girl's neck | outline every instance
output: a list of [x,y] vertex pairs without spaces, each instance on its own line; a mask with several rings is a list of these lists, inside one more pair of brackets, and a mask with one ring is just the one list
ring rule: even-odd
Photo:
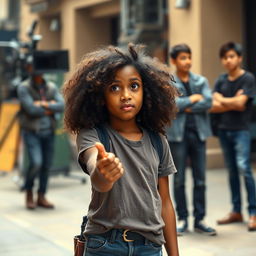
[[228,73],[228,79],[232,81],[237,79],[239,77],[245,73],[245,70],[239,67],[238,68],[233,70],[229,72]]
[[121,135],[127,139],[136,141],[141,139],[142,137],[142,132],[138,125],[135,121],[127,122],[120,122],[110,121],[110,127]]
[[178,71],[177,69],[177,75],[182,82],[188,82],[189,80],[189,72]]

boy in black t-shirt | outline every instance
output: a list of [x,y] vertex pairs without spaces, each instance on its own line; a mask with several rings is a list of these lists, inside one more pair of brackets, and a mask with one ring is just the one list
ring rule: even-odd
[[219,77],[216,82],[213,95],[213,106],[210,112],[219,113],[218,131],[218,135],[224,154],[225,161],[229,172],[229,181],[231,193],[231,197],[233,206],[232,211],[225,217],[216,222],[220,225],[243,221],[241,210],[241,199],[239,174],[243,175],[247,193],[249,218],[248,227],[248,231],[256,231],[256,194],[255,183],[252,172],[250,162],[250,133],[249,128],[253,97],[256,95],[256,90],[255,79],[253,75],[241,68],[242,56],[242,49],[240,45],[236,43],[230,42],[223,45],[220,50],[220,54],[221,62],[228,72]]

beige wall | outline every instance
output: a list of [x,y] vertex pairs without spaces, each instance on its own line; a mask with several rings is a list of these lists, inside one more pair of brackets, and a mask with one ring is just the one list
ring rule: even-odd
[[76,39],[76,49],[75,62],[79,62],[85,53],[92,51],[101,46],[110,44],[110,20],[107,18],[92,18],[90,14],[90,9],[83,9],[76,12]]
[[175,8],[175,0],[169,0],[169,29],[170,27],[169,36],[169,41],[170,47],[180,43],[184,43],[188,44],[191,48],[193,53],[193,64],[192,71],[197,73],[201,73],[202,68],[201,55],[202,55],[201,48],[201,39],[202,35],[201,30],[201,22],[202,18],[201,11],[201,0],[195,0],[191,1],[190,9],[179,9]]
[[1,5],[0,12],[0,19],[1,19],[3,20],[8,18],[8,1],[6,0],[0,0],[0,7]]
[[[96,26],[91,22],[91,18],[86,16],[92,14],[89,14],[89,8],[93,14],[97,11],[97,6],[100,11],[105,4],[106,9],[104,10],[109,10],[112,16],[114,8],[109,9],[112,4],[113,0],[62,0],[60,9],[61,9],[62,30],[61,37],[61,49],[69,49],[70,62],[71,72],[75,65],[87,51],[92,49],[92,45],[90,35],[91,32],[95,35],[92,36],[96,41],[100,39],[96,37],[95,33],[101,31],[103,37],[105,36],[107,31],[104,31],[100,29],[98,30]],[[102,20],[94,20],[99,26],[99,29],[102,24],[103,28],[107,28],[104,25],[108,26],[107,23],[103,25]],[[107,12],[105,11],[103,17],[107,16]],[[104,38],[104,42],[109,39]],[[86,31],[88,28],[90,31]]]
[[59,15],[55,15],[51,16],[52,15],[48,16],[45,16],[41,18],[40,19],[40,34],[44,35],[40,43],[40,49],[45,50],[56,50],[61,49],[61,31],[49,31],[50,25],[53,19],[59,19]]
[[218,0],[202,0],[202,30],[202,58],[201,62],[203,63],[202,69],[202,73],[209,79],[211,85],[213,86],[215,80],[218,75],[222,72],[224,72],[219,60],[219,49],[222,44],[228,41],[234,41],[242,43],[243,19],[243,8],[241,0],[224,0],[226,1]]

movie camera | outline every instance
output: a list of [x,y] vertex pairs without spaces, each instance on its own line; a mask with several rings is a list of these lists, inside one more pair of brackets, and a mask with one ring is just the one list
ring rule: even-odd
[[[39,22],[34,21],[28,30],[27,35],[30,40],[27,42],[23,42],[15,40],[7,41],[0,41],[0,95],[1,101],[11,96],[16,89],[20,82],[27,78],[32,74],[37,74],[67,72],[69,68],[68,50],[37,50],[38,41],[42,40],[42,36],[34,33],[38,23]],[[28,73],[28,65],[32,66],[32,73]]]

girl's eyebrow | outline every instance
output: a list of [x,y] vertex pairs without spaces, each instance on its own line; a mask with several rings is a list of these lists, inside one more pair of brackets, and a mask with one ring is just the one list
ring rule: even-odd
[[130,81],[140,81],[140,82],[142,81],[138,78],[131,78]]
[[[138,81],[143,82],[138,78],[131,78],[128,80],[133,81]],[[121,83],[121,81],[119,80],[113,80],[113,83]]]

